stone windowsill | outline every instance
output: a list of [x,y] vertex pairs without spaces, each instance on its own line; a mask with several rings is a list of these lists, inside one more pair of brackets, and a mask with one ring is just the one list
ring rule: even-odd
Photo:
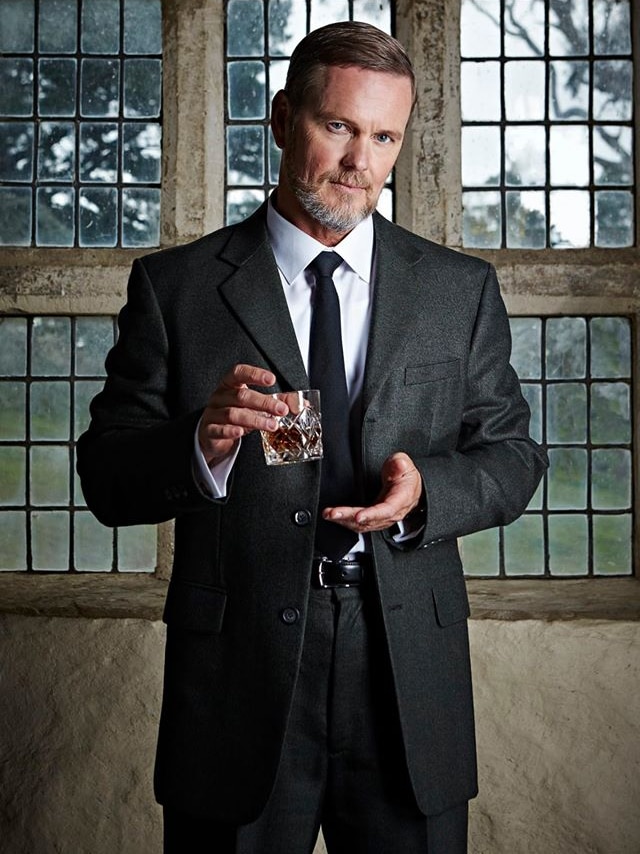
[[[148,575],[83,575],[2,573],[0,577],[0,613],[50,617],[59,617],[161,620],[167,582]],[[600,578],[590,579],[544,580],[540,579],[496,580],[468,579],[467,584],[470,596],[472,619],[557,621],[586,619],[597,620],[640,621],[640,578]]]

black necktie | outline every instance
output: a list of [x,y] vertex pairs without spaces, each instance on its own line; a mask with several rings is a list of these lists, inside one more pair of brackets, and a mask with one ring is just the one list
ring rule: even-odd
[[[311,325],[309,356],[309,374],[311,386],[320,390],[323,437],[323,453],[320,495],[320,509],[328,506],[351,505],[354,500],[354,469],[349,437],[349,405],[342,345],[339,300],[331,275],[343,260],[336,253],[327,251],[319,254],[309,266],[316,280],[314,303]],[[343,556],[357,541],[358,535],[337,524],[325,521],[319,516],[316,532],[316,549],[322,556],[336,560]]]

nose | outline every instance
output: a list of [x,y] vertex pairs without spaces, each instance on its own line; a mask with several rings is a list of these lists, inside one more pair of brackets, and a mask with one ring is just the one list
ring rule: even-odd
[[355,136],[350,139],[343,157],[343,165],[348,168],[358,171],[365,171],[369,166],[370,151],[369,150],[369,141],[364,137]]

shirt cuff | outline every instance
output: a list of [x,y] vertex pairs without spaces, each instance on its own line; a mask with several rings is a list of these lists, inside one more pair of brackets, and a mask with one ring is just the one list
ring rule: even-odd
[[227,483],[240,448],[241,440],[238,440],[235,450],[221,461],[211,466],[207,462],[201,450],[198,439],[199,421],[194,434],[193,468],[195,477],[199,486],[204,493],[215,499],[222,499],[227,497]]

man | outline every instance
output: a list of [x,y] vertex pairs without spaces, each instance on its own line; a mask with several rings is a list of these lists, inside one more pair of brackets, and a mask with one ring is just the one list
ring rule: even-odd
[[[508,323],[493,269],[484,262],[446,250],[392,225],[374,212],[381,189],[397,158],[415,97],[412,65],[398,41],[366,24],[338,23],[311,32],[294,51],[285,88],[273,98],[271,127],[282,156],[278,189],[250,219],[193,243],[135,261],[104,391],[92,403],[92,424],[78,444],[78,467],[89,506],[106,525],[153,523],[176,517],[174,568],[165,610],[167,629],[165,686],[156,769],[156,792],[165,814],[165,852],[311,853],[321,825],[329,853],[458,854],[466,850],[467,801],[476,793],[475,751],[466,621],[468,605],[456,541],[463,534],[514,520],[525,508],[547,464],[543,453],[528,437],[529,414],[511,367]],[[273,431],[287,408],[269,393],[317,386],[323,395],[324,460],[272,468],[265,465],[258,430]],[[327,269],[314,258],[332,251]]]

